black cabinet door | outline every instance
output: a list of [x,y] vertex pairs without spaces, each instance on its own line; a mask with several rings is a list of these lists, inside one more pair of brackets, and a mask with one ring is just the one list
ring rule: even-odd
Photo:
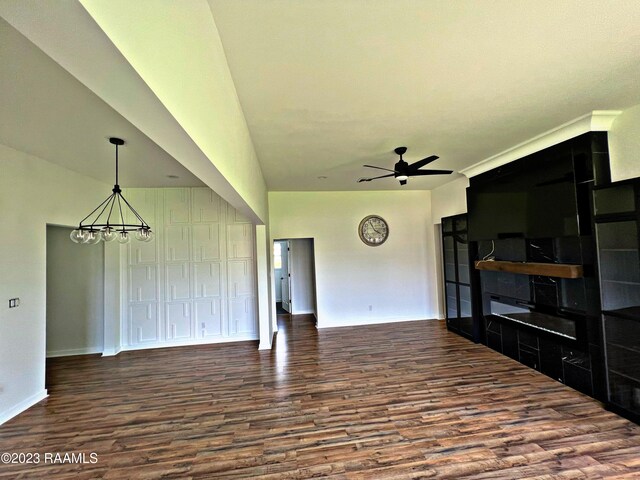
[[467,225],[466,214],[442,218],[443,273],[445,286],[446,308],[446,320],[448,329],[470,339],[474,339],[474,323],[472,311],[472,303],[470,282],[471,280],[469,254],[466,229]]
[[563,369],[565,384],[592,397],[593,395],[593,389],[590,358],[588,354],[582,351],[572,348],[562,347],[563,363]]
[[487,332],[487,346],[492,349],[498,352],[502,353],[502,338],[500,334],[493,332]]
[[524,364],[536,370],[540,370],[539,339],[537,334],[523,328],[519,328],[517,333],[518,343],[519,361]]
[[466,234],[459,234],[454,237],[457,256],[457,265],[458,281],[459,283],[469,285],[470,283],[469,248],[466,239]]
[[459,322],[458,301],[457,284],[454,282],[445,281],[446,305],[446,311],[447,325],[454,329],[458,329],[460,321]]
[[523,346],[520,346],[519,351],[519,362],[531,368],[536,370],[540,370],[540,365],[539,352],[536,350],[529,349]]
[[502,324],[491,317],[485,317],[486,327],[486,332],[487,346],[492,349],[502,353]]
[[443,249],[444,271],[444,277],[445,281],[452,282],[457,282],[457,276],[455,248],[455,241],[453,236],[443,236]]
[[593,396],[593,389],[591,375],[591,371],[567,362],[564,362],[564,372],[565,384],[575,389],[590,396]]
[[540,351],[540,371],[544,374],[560,382],[564,382],[562,364],[562,353],[560,344],[549,338],[541,336],[539,345]]
[[604,319],[606,342],[606,350],[609,385],[609,401],[635,414],[640,416],[640,319],[626,318],[609,315],[604,315]]
[[471,286],[459,284],[458,286],[459,304],[460,308],[459,315],[460,316],[459,323],[460,329],[462,333],[469,337],[473,337],[473,320],[472,313],[471,290]]
[[516,327],[512,324],[506,322],[502,324],[502,353],[516,360],[519,360],[518,341],[518,332]]

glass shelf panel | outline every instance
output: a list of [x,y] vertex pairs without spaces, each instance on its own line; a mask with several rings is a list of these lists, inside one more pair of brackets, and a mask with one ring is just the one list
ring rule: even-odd
[[455,243],[454,238],[450,236],[443,239],[444,246],[445,280],[454,282],[456,279],[455,251]]
[[601,223],[596,225],[598,247],[600,284],[603,310],[612,311],[640,306],[640,253],[638,249],[638,236],[637,223],[633,221]]
[[460,241],[456,241],[456,245],[458,258],[458,282],[463,283],[469,284],[470,282],[469,256],[468,251],[468,245]]
[[455,231],[457,232],[466,231],[467,229],[467,220],[466,216],[462,216],[464,217],[459,217],[455,219],[454,223]]
[[640,414],[640,317],[635,320],[605,314],[603,317],[606,342],[606,351],[609,383],[610,399],[613,403]]
[[453,220],[450,218],[446,218],[442,219],[442,229],[443,233],[449,233],[453,232]]
[[446,292],[447,314],[447,318],[458,318],[457,295],[457,287],[455,283],[446,282]]
[[634,189],[633,185],[628,184],[609,188],[594,190],[594,206],[596,215],[600,215],[618,213],[625,213],[634,212],[635,208]]

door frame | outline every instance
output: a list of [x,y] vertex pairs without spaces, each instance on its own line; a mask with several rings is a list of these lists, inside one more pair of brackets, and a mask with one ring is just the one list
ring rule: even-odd
[[[282,273],[285,275],[280,277],[281,287],[281,298],[282,308],[290,314],[292,310],[291,287],[291,257],[290,244],[289,240],[276,240],[281,244],[281,255],[283,259],[286,258],[286,262],[282,262],[286,265],[286,270]],[[282,251],[282,246],[286,246],[286,252]],[[287,294],[285,303],[285,285]]]

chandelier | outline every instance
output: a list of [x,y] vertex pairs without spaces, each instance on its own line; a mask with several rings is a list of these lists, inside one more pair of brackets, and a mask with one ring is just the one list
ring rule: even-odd
[[[96,244],[101,241],[110,242],[116,240],[122,244],[128,243],[133,235],[139,241],[150,242],[153,238],[154,234],[149,226],[123,196],[118,181],[118,147],[125,143],[123,139],[112,137],[108,141],[115,146],[116,154],[115,184],[112,190],[112,194],[108,197],[80,222],[78,228],[73,230],[70,235],[71,240],[76,243]],[[125,215],[133,220],[129,224],[125,219]]]

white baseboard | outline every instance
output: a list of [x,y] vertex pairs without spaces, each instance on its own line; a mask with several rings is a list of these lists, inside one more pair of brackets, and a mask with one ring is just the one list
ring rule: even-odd
[[48,396],[47,390],[43,388],[43,390],[5,411],[0,413],[0,425],[4,424],[4,423],[18,415],[39,402],[44,399]]
[[399,317],[397,318],[389,318],[369,319],[365,318],[349,319],[342,319],[338,322],[317,322],[317,329],[356,326],[361,326],[382,324],[395,323],[414,321],[423,321],[436,320],[432,318],[429,319],[425,318],[412,318]]
[[172,347],[189,346],[205,345],[223,343],[229,343],[260,340],[257,335],[251,334],[253,335],[248,335],[232,337],[224,337],[204,340],[202,339],[192,340],[194,339],[171,342],[155,342],[146,344],[126,345],[122,346],[121,351],[130,351],[151,349]]
[[261,342],[259,346],[259,350],[271,350],[275,344],[276,334],[277,336],[277,331],[274,331],[272,335],[271,342],[270,344],[265,343]]
[[122,348],[118,347],[120,348],[116,348],[104,349],[102,352],[102,356],[104,357],[115,356],[121,352],[122,350]]
[[311,310],[307,311],[297,311],[290,313],[293,315],[314,315],[315,317],[315,312]]
[[88,347],[86,348],[61,350],[47,351],[46,356],[48,358],[52,358],[59,357],[80,355],[95,354],[102,353],[103,349],[100,347]]

